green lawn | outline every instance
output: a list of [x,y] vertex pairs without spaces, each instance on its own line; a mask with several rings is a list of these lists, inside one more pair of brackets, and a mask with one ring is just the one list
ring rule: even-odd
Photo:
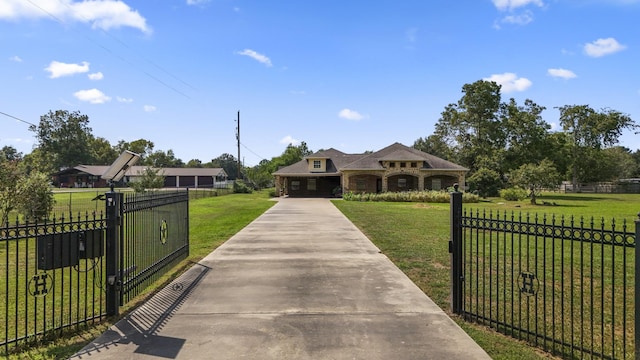
[[[430,297],[447,312],[449,308],[449,255],[446,247],[449,237],[449,204],[403,203],[379,203],[334,201],[335,205],[355,224],[402,270]],[[190,257],[177,266],[175,272],[166,276],[140,297],[122,309],[125,314],[164,284],[177,276],[192,263],[200,260],[276,203],[268,198],[268,191],[249,194],[234,194],[190,201]],[[539,201],[549,202],[547,206],[531,206],[527,201],[517,202],[508,202],[496,199],[468,205],[473,209],[493,211],[524,211],[552,216],[577,216],[604,218],[608,224],[613,217],[618,221],[625,219],[632,230],[640,208],[640,195],[590,194],[546,194]],[[521,342],[499,334],[490,329],[455,319],[494,359],[543,359],[551,356]],[[81,334],[61,338],[52,343],[20,354],[11,358],[58,359],[71,355],[107,328],[109,322]]]
[[[443,309],[449,311],[450,272],[448,247],[449,235],[449,204],[401,203],[386,203],[335,201],[335,205],[357,226],[403,271],[430,297]],[[616,229],[625,219],[627,223],[627,231],[634,231],[634,222],[640,209],[640,195],[600,194],[554,194],[550,193],[539,199],[539,203],[545,202],[549,205],[530,205],[527,201],[509,202],[498,199],[489,199],[483,202],[465,205],[465,209],[476,211],[517,213],[521,211],[530,213],[532,218],[537,214],[540,218],[544,216],[570,219],[572,215],[579,221],[582,216],[588,221],[593,217],[597,225],[604,218],[605,226],[610,226],[612,217],[616,219]],[[456,319],[461,326],[495,359],[537,359],[550,357],[545,353],[499,334],[493,330]]]

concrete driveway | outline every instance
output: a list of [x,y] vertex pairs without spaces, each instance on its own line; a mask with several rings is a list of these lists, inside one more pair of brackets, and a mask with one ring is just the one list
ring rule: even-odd
[[413,359],[489,359],[488,355],[392,263],[345,217],[326,199],[288,199],[283,199],[143,305],[75,355],[72,359]]

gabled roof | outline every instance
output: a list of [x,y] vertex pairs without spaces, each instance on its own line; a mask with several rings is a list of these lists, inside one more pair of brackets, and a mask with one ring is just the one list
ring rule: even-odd
[[444,170],[457,170],[468,171],[464,167],[446,160],[396,142],[384,148],[343,167],[339,170],[354,170],[377,169],[383,169],[381,161],[425,161],[428,168]]
[[[158,174],[164,176],[210,176],[214,177],[221,176],[227,176],[227,175],[223,168],[160,168]],[[63,170],[53,175],[61,175],[75,173],[84,173],[95,176],[100,176],[106,172],[109,166],[101,165],[79,165],[75,167]],[[131,166],[126,172],[125,176],[140,176],[148,166]]]
[[[347,154],[335,149],[331,148],[326,150],[320,151],[307,156],[302,160],[291,165],[279,169],[272,174],[277,175],[287,175],[306,176],[322,174],[323,175],[333,175],[337,176],[340,175],[339,170],[344,165],[354,161],[365,155],[361,154]],[[310,172],[308,163],[309,159],[327,159],[326,171],[321,173]]]
[[[468,171],[468,169],[456,164],[432,155],[396,142],[393,144],[373,153],[365,154],[347,154],[334,149],[323,150],[308,156],[304,159],[292,165],[277,170],[274,175],[300,176],[339,175],[341,171],[350,170],[385,170],[381,162],[389,161],[425,162],[427,168],[442,170],[453,170]],[[310,172],[308,163],[309,159],[327,159],[327,171],[320,173]]]

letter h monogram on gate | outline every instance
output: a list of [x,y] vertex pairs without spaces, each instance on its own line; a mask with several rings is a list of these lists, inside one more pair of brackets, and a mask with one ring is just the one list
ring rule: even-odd
[[521,292],[528,296],[535,295],[536,293],[536,285],[534,281],[536,278],[535,274],[526,272],[522,272],[521,275],[521,282],[522,280],[521,288]]

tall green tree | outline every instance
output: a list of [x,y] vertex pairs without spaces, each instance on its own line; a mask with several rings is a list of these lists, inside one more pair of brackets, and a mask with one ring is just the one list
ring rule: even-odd
[[9,161],[19,161],[22,159],[23,155],[22,153],[17,151],[17,149],[12,146],[3,146],[0,150],[0,161],[6,160]]
[[447,160],[454,161],[453,156],[451,149],[445,141],[440,137],[435,134],[432,134],[427,137],[423,138],[419,138],[413,143],[413,148],[424,152]]
[[144,164],[154,167],[159,168],[166,167],[173,168],[184,167],[184,164],[182,160],[175,157],[174,151],[170,149],[166,152],[159,150],[154,152],[148,155],[145,160]]
[[[499,113],[501,101],[500,85],[491,81],[480,80],[470,84],[465,84],[462,88],[463,96],[458,102],[447,105],[436,125],[435,135],[440,138],[453,149],[457,162],[473,171],[486,166],[486,159],[495,158],[497,149],[503,149],[505,144],[505,135],[500,122]],[[478,163],[477,159],[482,159],[485,164]]]
[[209,163],[205,164],[205,167],[214,168],[222,168],[227,173],[229,180],[234,180],[237,178],[238,168],[238,160],[232,155],[228,153],[224,153],[216,158],[212,159]]
[[191,159],[186,163],[185,167],[192,168],[202,168],[203,166],[202,161],[198,159]]
[[56,170],[72,167],[81,164],[91,163],[92,158],[90,148],[90,143],[93,138],[89,124],[89,117],[77,111],[58,110],[52,111],[40,117],[40,122],[36,125],[30,125],[29,130],[34,132],[37,142],[37,146],[51,161],[51,167]]
[[113,163],[117,158],[119,154],[106,138],[98,137],[92,139],[89,144],[92,158],[93,158],[91,164],[94,165],[109,165]]
[[591,181],[603,182],[614,181],[620,179],[632,178],[638,171],[638,165],[629,149],[621,146],[614,146],[598,152],[599,156],[591,173],[597,174],[597,178]]
[[140,155],[140,159],[138,162],[144,165],[146,157],[152,153],[154,148],[154,143],[148,140],[144,139],[139,139],[131,142],[127,142],[121,139],[115,147],[116,152],[120,155],[123,151],[127,150]]
[[575,189],[581,180],[580,173],[585,172],[589,169],[589,160],[593,158],[588,156],[594,151],[598,151],[605,147],[609,147],[617,144],[623,131],[629,129],[634,130],[639,127],[628,115],[612,109],[604,109],[600,111],[596,111],[587,105],[566,105],[558,108],[560,112],[560,122],[564,131],[570,135],[571,141],[571,162],[572,181]]
[[307,146],[306,142],[302,142],[298,145],[289,144],[282,154],[269,160],[263,159],[259,164],[252,168],[247,170],[247,175],[250,181],[260,187],[272,186],[274,178],[272,174],[280,168],[286,166],[291,165],[301,160],[305,157],[313,153]]
[[633,153],[632,154],[633,159],[635,160],[636,166],[635,168],[636,170],[632,177],[636,177],[640,178],[640,148]]
[[39,148],[34,148],[32,152],[25,155],[18,165],[25,174],[29,174],[35,171],[41,172],[49,174],[53,173],[57,171],[52,164],[52,155],[44,152]]
[[277,166],[287,166],[295,163],[301,160],[305,157],[313,153],[308,147],[304,141],[297,145],[289,144],[285,150],[282,155],[274,159],[277,163]]
[[270,160],[263,159],[259,164],[251,168],[246,169],[247,179],[252,183],[258,188],[264,188],[272,186],[274,181],[274,178],[272,174],[273,170],[272,164]]
[[7,223],[10,212],[16,207],[19,196],[17,185],[20,183],[21,178],[19,170],[16,162],[4,160],[0,160],[0,227]]
[[541,115],[545,108],[528,99],[525,100],[524,106],[519,106],[512,97],[508,103],[502,103],[500,112],[501,122],[505,135],[504,161],[501,163],[502,173],[506,173],[523,165],[529,163],[538,163],[546,158],[546,154],[549,147],[549,131],[552,127],[544,120]]

